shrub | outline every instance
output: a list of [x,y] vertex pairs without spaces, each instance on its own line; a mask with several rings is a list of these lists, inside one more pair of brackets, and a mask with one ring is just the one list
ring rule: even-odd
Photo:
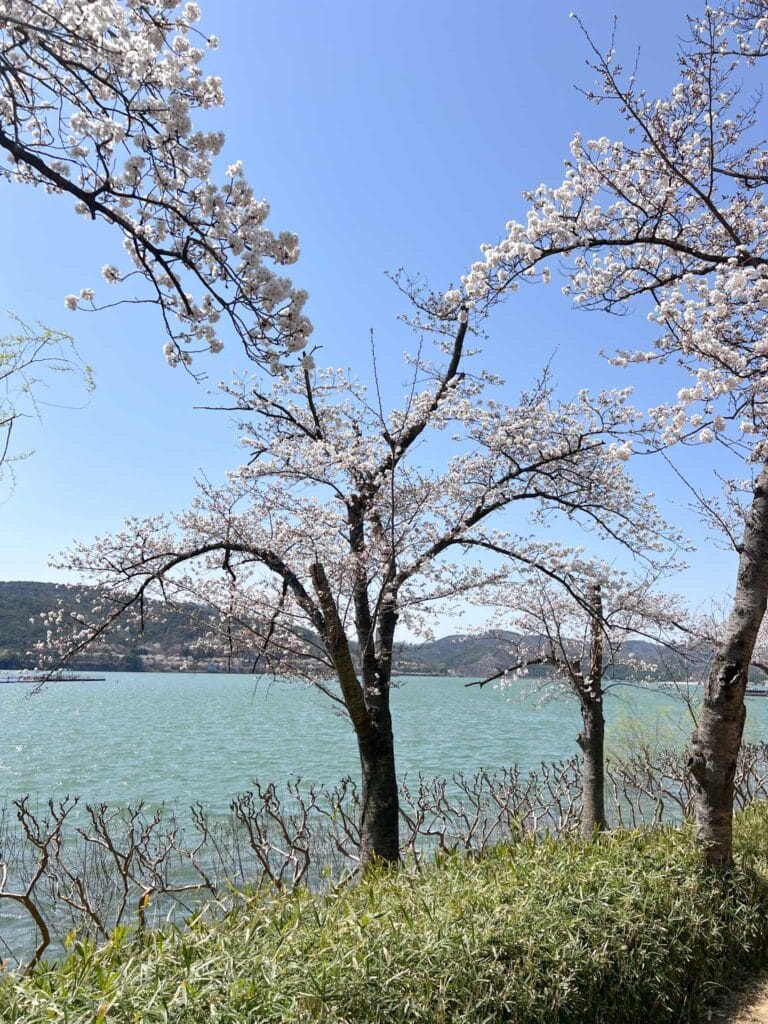
[[768,926],[765,845],[768,807],[749,808],[738,823],[743,865],[719,877],[702,868],[689,829],[615,833],[590,842],[571,837],[558,841],[527,838],[477,858],[446,857],[422,873],[383,874],[325,896],[302,890],[265,899],[259,892],[246,895],[241,905],[217,922],[201,911],[184,928],[153,932],[139,942],[121,929],[102,951],[87,943],[75,943],[66,959],[0,986],[0,1018],[8,1022],[161,1022],[280,1022],[497,1024],[501,1022],[602,1022],[698,1020],[719,991],[764,959]]

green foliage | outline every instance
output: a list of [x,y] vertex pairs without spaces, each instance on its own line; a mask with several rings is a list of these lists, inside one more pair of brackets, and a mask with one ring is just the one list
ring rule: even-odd
[[[0,336],[0,485],[13,481],[13,463],[30,456],[31,451],[17,450],[12,443],[12,435],[19,420],[32,416],[40,417],[41,407],[49,404],[45,397],[55,377],[68,376],[76,382],[79,396],[84,390],[89,395],[94,389],[93,369],[81,360],[71,336],[65,332],[51,328],[39,323],[30,325],[11,312],[4,313],[11,323],[11,333]],[[61,404],[61,387],[56,387],[57,404]]]
[[689,829],[615,834],[595,840],[523,841],[479,859],[451,858],[420,874],[381,875],[330,895],[288,894],[266,901],[257,892],[218,923],[199,913],[183,931],[170,929],[132,940],[122,931],[110,946],[97,952],[92,944],[73,944],[67,960],[0,987],[0,1020],[30,1024],[52,1020],[194,1024],[204,1019],[229,1024],[281,1022],[497,1024],[501,1022],[571,1024],[701,1020],[723,984],[731,985],[766,957],[768,896],[764,834],[768,828],[768,808],[752,807],[737,829],[743,866],[723,876],[703,870]]

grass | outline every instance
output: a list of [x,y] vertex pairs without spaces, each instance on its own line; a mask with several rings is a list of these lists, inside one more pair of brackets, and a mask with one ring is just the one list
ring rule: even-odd
[[739,868],[721,877],[702,870],[689,829],[614,834],[596,840],[522,841],[479,859],[451,858],[420,874],[382,875],[327,897],[301,892],[266,901],[257,893],[219,922],[198,914],[185,928],[153,933],[140,942],[121,930],[106,949],[75,943],[66,960],[0,986],[0,1021],[30,1023],[61,1021],[70,1024],[147,1024],[151,1022],[245,1024],[288,1022],[478,1024],[541,1022],[571,1024],[706,1020],[706,1009],[721,992],[768,959],[768,805],[751,807],[738,821]]

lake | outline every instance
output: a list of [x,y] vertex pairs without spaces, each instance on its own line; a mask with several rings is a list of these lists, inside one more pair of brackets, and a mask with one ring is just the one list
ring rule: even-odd
[[[225,813],[231,795],[248,788],[253,778],[280,783],[297,774],[307,782],[333,783],[346,773],[358,777],[359,769],[352,727],[322,694],[300,683],[257,681],[244,675],[112,673],[102,682],[56,682],[32,698],[26,685],[0,685],[0,803],[28,792],[39,799],[70,794],[115,805],[143,799],[151,803],[200,801],[215,814]],[[404,678],[392,696],[399,774],[443,775],[517,763],[525,769],[574,754],[580,718],[576,701],[567,697],[538,706],[537,698],[511,703],[508,690],[468,688],[457,678]],[[622,749],[638,731],[664,741],[682,742],[691,734],[690,718],[683,702],[669,690],[653,692],[619,685],[605,698],[609,746]],[[768,737],[768,699],[748,699],[748,739]]]

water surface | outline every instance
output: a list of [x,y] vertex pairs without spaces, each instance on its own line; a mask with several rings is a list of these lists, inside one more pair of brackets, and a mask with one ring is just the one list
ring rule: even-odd
[[[324,695],[301,683],[259,681],[244,675],[112,673],[102,682],[70,682],[51,684],[35,698],[24,685],[0,685],[0,803],[28,792],[39,798],[77,793],[86,799],[122,805],[143,798],[151,803],[200,801],[215,812],[224,812],[231,795],[248,787],[253,779],[281,782],[297,774],[309,782],[333,783],[345,774],[358,775],[359,767],[351,724]],[[575,700],[510,702],[507,693],[490,688],[465,688],[463,679],[410,677],[394,691],[392,700],[399,773],[438,775],[518,764],[525,768],[574,754],[580,718]],[[682,739],[691,732],[686,706],[669,691],[653,692],[618,686],[606,699],[609,746],[634,742],[633,735]],[[768,737],[768,699],[749,699],[748,736],[753,739]]]

